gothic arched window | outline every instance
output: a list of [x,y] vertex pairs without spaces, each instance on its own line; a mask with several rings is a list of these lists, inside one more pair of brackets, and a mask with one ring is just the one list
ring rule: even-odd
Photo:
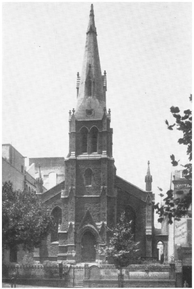
[[87,146],[88,132],[86,128],[83,128],[81,131],[81,151],[82,153],[86,153],[87,151]]
[[51,214],[52,214],[54,221],[54,227],[51,233],[51,242],[58,241],[59,237],[58,239],[58,228],[61,223],[62,219],[62,211],[59,207],[55,207],[52,212]]
[[93,174],[91,169],[86,169],[84,176],[85,178],[85,185],[88,186],[92,185],[92,176]]
[[98,134],[98,129],[95,127],[93,127],[90,133],[91,137],[91,152],[97,152],[97,148]]

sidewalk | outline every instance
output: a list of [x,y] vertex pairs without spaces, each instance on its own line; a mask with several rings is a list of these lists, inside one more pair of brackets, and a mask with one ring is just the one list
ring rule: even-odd
[[[45,287],[36,286],[28,285],[22,285],[16,284],[16,288],[45,288],[43,289],[47,288],[49,288],[45,286]],[[11,284],[9,283],[2,283],[2,288],[11,288]]]

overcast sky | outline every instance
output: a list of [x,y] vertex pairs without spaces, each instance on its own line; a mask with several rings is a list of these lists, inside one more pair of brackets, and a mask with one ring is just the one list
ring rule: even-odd
[[[113,151],[118,175],[144,190],[148,159],[151,164],[151,171],[153,178],[153,189],[157,197],[159,193],[157,187],[161,187],[165,190],[169,188],[171,169],[170,156],[173,152],[183,163],[187,161],[185,153],[186,149],[177,143],[179,133],[166,130],[165,119],[172,121],[170,106],[178,106],[183,110],[191,107],[189,96],[191,92],[191,3],[161,2],[141,3],[93,2],[98,38],[99,51],[102,71],[107,70],[107,108],[111,108],[111,125],[113,129]],[[3,115],[2,119],[3,129],[2,139],[3,143],[10,143],[23,155],[29,157],[66,157],[68,152],[68,111],[76,106],[76,72],[81,72],[90,7],[90,2],[78,3],[28,3],[3,3]]]

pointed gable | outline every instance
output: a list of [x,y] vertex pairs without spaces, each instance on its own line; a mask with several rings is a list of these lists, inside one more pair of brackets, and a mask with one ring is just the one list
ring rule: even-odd
[[81,222],[79,227],[80,229],[87,225],[92,225],[97,230],[96,224],[95,223],[91,215],[89,210],[87,210]]

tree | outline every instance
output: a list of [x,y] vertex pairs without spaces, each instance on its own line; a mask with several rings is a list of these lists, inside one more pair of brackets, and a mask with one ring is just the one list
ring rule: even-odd
[[11,182],[4,182],[2,189],[2,241],[3,249],[17,249],[19,245],[23,245],[23,250],[32,250],[33,247],[39,247],[42,239],[46,237],[49,233],[53,226],[53,220],[49,209],[45,207],[38,195],[34,192],[29,192],[27,189],[22,192],[18,190],[14,191]]
[[132,221],[128,221],[125,215],[125,213],[122,213],[120,218],[119,221],[115,227],[112,232],[112,236],[110,237],[109,244],[106,249],[107,255],[108,257],[112,259],[114,263],[117,268],[120,268],[128,266],[131,262],[137,258],[137,252],[139,251],[138,246],[139,246],[139,242],[135,242],[134,239],[134,235],[132,232]]
[[134,234],[132,232],[132,221],[128,221],[128,219],[126,216],[125,212],[123,212],[120,217],[119,221],[112,231],[112,235],[109,240],[109,244],[105,247],[105,252],[109,260],[113,260],[114,265],[115,264],[116,268],[121,270],[120,271],[119,280],[121,280],[119,283],[119,287],[123,287],[122,280],[123,277],[122,272],[122,268],[127,267],[129,264],[135,262],[133,261],[137,259],[137,254],[139,250],[139,242],[135,242],[134,238]]
[[[175,119],[175,124],[174,122],[171,126],[166,119],[166,124],[169,130],[173,130],[174,128],[182,132],[182,137],[178,138],[178,143],[187,147],[187,154],[189,162],[183,166],[183,173],[185,178],[189,180],[191,186],[192,174],[192,163],[191,165],[192,157],[192,113],[190,109],[185,110],[181,115],[179,107],[171,106],[170,110],[172,114]],[[172,224],[173,218],[176,220],[180,220],[181,217],[186,216],[191,205],[192,201],[192,191],[190,187],[190,192],[183,197],[174,199],[173,192],[172,190],[167,191],[166,196],[164,199],[164,203],[161,207],[158,202],[155,206],[156,211],[159,216],[158,221],[161,222],[166,218],[168,219],[168,223]],[[170,157],[171,159],[172,166],[176,166],[180,163],[176,159],[173,153]],[[190,101],[192,101],[192,95],[190,95]]]

